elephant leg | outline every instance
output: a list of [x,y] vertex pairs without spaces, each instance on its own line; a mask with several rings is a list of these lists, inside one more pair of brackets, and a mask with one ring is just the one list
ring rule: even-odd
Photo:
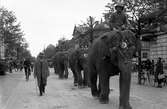
[[119,67],[121,71],[119,81],[120,92],[119,103],[120,103],[119,106],[120,108],[118,109],[132,109],[132,107],[131,107],[129,102],[130,94],[130,89],[131,75],[131,67],[130,63],[125,63],[121,62],[119,66]]
[[57,74],[58,74],[57,71],[57,69],[55,65],[54,68],[54,73]]
[[77,73],[78,83],[78,87],[81,88],[82,84],[83,80],[82,82],[82,76],[80,68],[79,70],[78,68]]
[[62,67],[63,66],[59,66],[59,78],[62,79],[63,79],[63,75],[64,71]]
[[88,72],[87,68],[84,68],[83,75],[83,85],[86,86],[90,86],[90,80],[89,82]]
[[83,85],[86,86],[88,85],[88,81],[87,78],[88,80],[87,76],[87,72],[83,71]]
[[93,97],[99,97],[99,91],[97,87],[97,73],[92,73],[91,75],[90,73],[90,78],[91,88],[91,92]]
[[100,87],[100,90],[99,88],[100,92],[100,100],[99,98],[100,102],[100,103],[104,104],[108,103],[109,99],[109,76],[106,71],[104,74],[104,72],[100,72],[99,77],[99,81],[100,85],[99,83]]
[[74,82],[74,86],[77,86],[78,85],[78,81],[76,72],[75,72],[74,68],[71,68],[72,72],[73,72]]
[[60,71],[60,76],[59,76],[62,80],[64,77],[64,70],[62,68]]
[[65,73],[64,76],[67,80],[68,76],[68,68],[65,64],[64,69]]

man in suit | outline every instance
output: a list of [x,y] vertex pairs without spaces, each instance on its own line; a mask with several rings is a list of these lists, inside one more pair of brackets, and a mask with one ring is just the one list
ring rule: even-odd
[[43,53],[40,53],[38,56],[36,61],[34,65],[34,78],[37,78],[38,88],[39,86],[40,96],[44,95],[42,94],[45,93],[45,87],[47,84],[47,78],[49,75],[49,70],[47,60],[45,58]]

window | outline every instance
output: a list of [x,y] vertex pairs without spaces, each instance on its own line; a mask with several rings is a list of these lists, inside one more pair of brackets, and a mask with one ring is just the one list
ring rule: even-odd
[[142,55],[143,58],[148,58],[148,53],[147,52],[143,52]]

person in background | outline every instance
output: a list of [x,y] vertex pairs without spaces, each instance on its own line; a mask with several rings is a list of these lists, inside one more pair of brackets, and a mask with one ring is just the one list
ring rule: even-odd
[[155,65],[154,60],[152,60],[151,63],[151,69],[150,74],[153,75],[154,75],[155,69],[154,71],[155,67],[154,63]]
[[27,60],[26,58],[24,62],[23,65],[24,63],[24,68],[26,80],[27,82],[29,79],[30,74],[31,76],[31,67],[30,69],[31,65],[31,62],[29,58],[27,58]]
[[40,53],[38,56],[36,61],[34,65],[34,78],[37,78],[38,88],[39,88],[40,96],[44,95],[42,94],[45,93],[45,87],[47,84],[47,79],[49,75],[49,70],[47,60],[46,61],[45,57],[43,53]]
[[163,78],[162,78],[159,76],[163,74],[163,65],[162,60],[159,56],[157,63],[156,62],[156,67],[155,78],[158,83],[158,87],[157,85],[158,88],[162,88],[162,84]]

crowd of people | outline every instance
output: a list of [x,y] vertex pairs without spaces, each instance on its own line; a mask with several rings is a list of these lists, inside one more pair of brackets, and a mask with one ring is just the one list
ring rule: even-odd
[[167,77],[165,72],[164,69],[164,62],[165,62],[160,56],[157,60],[156,64],[154,60],[152,60],[148,59],[144,61],[142,61],[142,66],[141,64],[142,68],[142,72],[146,71],[147,75],[146,75],[150,80],[150,75],[153,75],[154,77],[154,83],[155,83],[159,84],[157,86],[158,88],[162,88],[162,86],[163,84],[161,83],[167,84],[166,77]]

